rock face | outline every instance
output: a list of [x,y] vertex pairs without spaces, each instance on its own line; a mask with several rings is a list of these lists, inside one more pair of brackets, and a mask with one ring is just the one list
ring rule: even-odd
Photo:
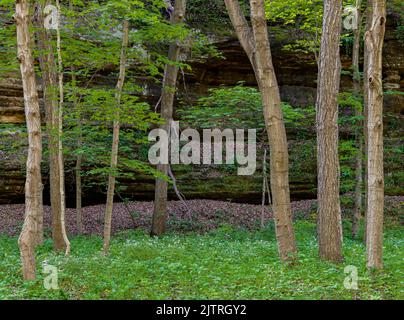
[[[262,179],[260,170],[252,177],[239,177],[234,173],[230,174],[216,168],[178,166],[174,169],[181,190],[187,198],[199,198],[222,199],[247,202],[260,202]],[[185,75],[185,84],[190,95],[194,98],[207,93],[207,89],[223,85],[234,85],[240,81],[252,86],[256,85],[255,78],[247,58],[236,39],[227,38],[216,42],[216,46],[222,53],[225,59],[212,59],[204,63],[192,63],[193,71]],[[282,43],[278,42],[272,36],[272,47],[274,63],[281,91],[282,100],[296,106],[306,106],[314,104],[316,92],[317,67],[310,56],[286,53],[282,49]],[[0,203],[23,202],[25,155],[25,138],[17,134],[11,140],[19,141],[19,154],[10,154],[0,136]],[[401,43],[395,37],[394,29],[390,28],[387,33],[384,51],[384,86],[386,91],[399,91],[404,93],[404,56]],[[21,84],[19,78],[10,76],[0,81],[0,128],[6,124],[24,124],[25,120]],[[291,190],[293,199],[315,198],[316,170],[315,160],[312,153],[313,160],[297,170],[303,170],[302,176],[291,176]],[[136,199],[153,199],[154,181],[151,177],[140,176],[134,181],[121,181],[122,195]],[[404,116],[404,94],[390,94],[385,96],[385,111]],[[104,201],[104,195],[101,189],[99,192],[85,193],[85,202],[89,204]],[[147,84],[145,92],[148,100],[155,101],[160,89]],[[67,177],[67,187],[68,203],[74,203],[74,180]],[[350,90],[353,85],[349,76],[342,76],[341,90]],[[343,68],[349,71],[350,61],[349,55],[345,55],[342,60]],[[48,195],[47,172],[45,169],[44,174],[45,194]],[[291,141],[291,150],[300,143]],[[108,82],[108,77],[100,78],[100,82]],[[171,189],[171,197],[175,199],[175,195]],[[181,78],[180,91],[184,84]],[[14,145],[10,150],[17,150]],[[11,141],[9,135],[7,141]]]
[[0,80],[0,123],[13,123],[13,124],[25,122],[24,109],[24,102],[22,94],[22,85],[20,79],[11,78],[8,78]]

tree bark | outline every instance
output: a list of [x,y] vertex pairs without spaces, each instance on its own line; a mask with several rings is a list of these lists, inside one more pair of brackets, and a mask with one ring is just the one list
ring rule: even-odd
[[[75,176],[76,188],[76,222],[78,234],[83,234],[83,226],[82,203],[82,181],[81,176],[82,156],[81,149],[83,144],[82,140],[83,138],[82,133],[82,129],[81,110],[77,102],[76,97],[74,97],[74,103],[73,101],[74,106],[77,111],[76,113],[77,119],[77,124],[79,135],[77,142],[77,146],[79,153],[76,158]],[[72,80],[73,86],[76,86],[76,81],[75,68],[72,67]]]
[[57,85],[57,68],[51,42],[52,36],[44,27],[44,17],[43,13],[44,5],[49,4],[49,1],[38,1],[36,4],[36,17],[35,21],[37,45],[39,53],[39,59],[44,97],[44,102],[46,118],[46,130],[48,139],[49,161],[50,194],[52,215],[52,235],[54,250],[61,251],[65,249],[61,225],[61,207],[60,184],[58,153],[58,143],[59,139],[58,132],[58,119],[57,114],[58,110]]
[[280,255],[282,260],[286,260],[293,259],[297,251],[295,243],[290,201],[289,178],[289,165],[288,144],[281,106],[281,102],[279,89],[272,61],[265,14],[264,0],[250,0],[251,12],[251,17],[256,53],[257,76],[264,106],[264,114],[270,147],[270,177],[272,196],[272,206],[274,214],[276,233]]
[[263,102],[263,109],[270,146],[270,180],[272,195],[272,203],[279,254],[282,261],[292,260],[295,259],[297,250],[296,245],[291,212],[289,182],[289,164],[288,145],[281,107],[280,93],[273,65],[267,27],[267,23],[265,15],[264,0],[250,0],[251,11],[252,31],[244,16],[237,0],[225,0],[227,10],[240,42],[249,59],[254,71],[261,94]]
[[318,225],[319,254],[322,259],[334,262],[342,262],[342,235],[341,214],[339,193],[340,183],[340,169],[338,151],[338,97],[340,81],[341,64],[340,57],[340,39],[342,16],[342,0],[324,0],[324,9],[323,25],[319,63],[317,98],[316,106],[317,112],[317,148],[318,178]]
[[[363,124],[362,120],[356,124],[355,135],[355,142],[357,150],[355,162],[355,203],[352,227],[352,237],[356,238],[358,235],[362,213],[362,196],[363,174],[363,145],[362,132],[360,128]],[[361,86],[361,79],[359,67],[359,63],[361,32],[361,0],[357,0],[356,6],[358,11],[356,28],[353,32],[354,38],[352,61],[354,92],[356,98],[360,98]],[[361,109],[355,108],[355,116],[360,117],[363,113]]]
[[58,75],[59,97],[59,106],[57,116],[58,128],[57,126],[58,134],[58,153],[59,175],[59,188],[61,209],[60,216],[60,226],[63,239],[65,247],[65,254],[68,255],[70,254],[70,243],[68,239],[66,230],[65,221],[65,211],[66,207],[65,200],[65,179],[64,168],[63,145],[62,139],[63,131],[63,115],[64,97],[63,74],[63,64],[61,50],[61,36],[60,32],[61,22],[61,10],[60,1],[56,0],[56,6],[58,10],[57,15],[57,27],[56,31],[57,35],[57,45],[58,67]]
[[25,280],[34,280],[36,268],[35,263],[35,248],[37,240],[37,229],[38,217],[42,216],[41,207],[42,202],[41,159],[42,155],[41,124],[38,93],[35,76],[31,45],[30,24],[29,6],[27,0],[16,0],[16,8],[15,17],[17,31],[18,57],[22,78],[25,112],[29,142],[26,169],[25,198],[25,218],[23,227],[18,241],[19,243],[23,272],[23,276]]
[[[73,107],[76,112],[76,121],[78,133],[77,144],[77,148],[80,152],[76,155],[75,177],[76,191],[76,226],[79,235],[83,234],[82,203],[82,184],[81,173],[82,157],[81,149],[83,144],[82,125],[82,119],[81,108],[78,103],[77,99],[77,95],[73,92]],[[76,73],[77,69],[76,66],[72,65],[71,70],[72,75],[71,76],[72,87],[76,88],[77,84]],[[69,10],[74,13],[74,8],[73,1],[69,0]]]
[[115,190],[116,172],[118,160],[119,141],[120,121],[120,108],[122,92],[125,79],[127,56],[127,50],[129,38],[129,23],[126,19],[123,23],[123,30],[122,45],[120,61],[120,70],[119,77],[116,88],[116,106],[114,114],[113,129],[113,140],[112,147],[110,168],[107,197],[104,228],[104,253],[107,254],[109,250],[111,231],[113,204]]
[[[160,127],[167,132],[170,132],[173,115],[173,107],[179,67],[172,64],[167,64],[165,68],[161,101],[161,116],[166,122]],[[167,198],[168,182],[162,179],[158,178],[156,180],[155,193],[154,210],[152,219],[151,236],[159,236],[165,232],[166,225],[167,203]],[[185,17],[186,7],[186,0],[176,0],[174,10],[170,20],[171,24],[178,24],[182,23]],[[180,50],[180,45],[176,42],[171,44],[169,48],[168,59],[174,63],[179,62]],[[157,170],[167,176],[169,171],[169,164],[157,164]]]
[[384,199],[384,179],[383,156],[383,94],[382,71],[382,58],[386,19],[386,0],[372,0],[369,27],[365,34],[365,49],[367,53],[366,76],[366,92],[368,108],[367,131],[367,149],[368,147],[367,164],[368,169],[367,176],[367,233],[366,241],[367,255],[367,268],[381,269],[383,266],[382,256],[383,244],[383,221]]

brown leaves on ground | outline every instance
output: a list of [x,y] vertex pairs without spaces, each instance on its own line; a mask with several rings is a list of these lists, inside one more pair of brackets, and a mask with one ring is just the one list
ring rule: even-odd
[[[216,228],[224,224],[228,224],[254,230],[260,226],[262,205],[243,204],[209,200],[188,200],[185,205],[180,201],[169,201],[168,206],[168,230],[205,232]],[[114,203],[112,226],[113,233],[130,229],[144,228],[149,230],[153,211],[153,202]],[[23,223],[24,213],[24,204],[15,205],[0,205],[0,234],[15,236],[19,234]],[[105,205],[97,205],[83,208],[83,217],[84,233],[102,235],[104,219]],[[316,200],[305,200],[292,203],[292,210],[295,218],[307,218],[316,211]],[[69,234],[77,234],[75,209],[66,209],[67,230]],[[49,206],[44,206],[44,230],[49,233],[51,229],[51,210]],[[386,197],[386,208],[402,206],[404,197]],[[264,212],[265,221],[269,220],[273,214],[267,205]]]

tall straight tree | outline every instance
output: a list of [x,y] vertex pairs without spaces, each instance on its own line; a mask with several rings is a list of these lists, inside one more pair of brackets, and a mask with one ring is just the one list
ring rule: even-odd
[[66,207],[65,198],[65,180],[64,167],[63,144],[62,140],[63,130],[63,118],[64,96],[64,87],[63,80],[64,82],[63,64],[61,48],[61,10],[60,1],[56,0],[57,14],[57,26],[56,30],[57,40],[57,47],[58,73],[59,105],[58,103],[57,118],[58,146],[58,153],[59,175],[59,189],[61,209],[60,216],[60,226],[65,247],[65,251],[66,255],[70,255],[70,243],[68,239],[66,230],[65,221],[65,211]]
[[25,280],[35,280],[35,248],[37,240],[37,227],[38,219],[42,214],[42,192],[41,169],[42,148],[41,133],[41,124],[39,102],[31,45],[30,24],[31,18],[29,12],[30,9],[27,0],[16,0],[16,6],[15,19],[17,32],[18,54],[22,79],[26,120],[28,135],[28,154],[26,168],[25,201],[25,217],[24,224],[19,239],[19,244],[23,269],[23,276]]
[[[161,101],[161,116],[166,122],[160,127],[167,132],[170,132],[173,116],[173,107],[179,68],[176,64],[179,60],[180,56],[180,46],[176,41],[170,45],[169,49],[168,58],[172,63],[167,64],[165,68]],[[151,236],[159,236],[165,232],[166,225],[167,203],[167,198],[168,184],[166,180],[159,178],[156,179],[154,208],[151,231]],[[182,23],[185,17],[186,9],[186,0],[176,0],[175,2],[174,11],[171,16],[170,22],[173,24],[178,24]],[[166,176],[169,174],[169,165],[165,164],[159,164],[156,169]]]
[[127,50],[129,38],[129,22],[124,19],[123,26],[122,44],[120,60],[120,69],[118,81],[116,87],[116,107],[114,111],[113,132],[113,138],[111,156],[109,179],[108,185],[106,209],[105,213],[104,232],[104,253],[108,253],[110,241],[113,204],[115,190],[116,172],[118,160],[119,141],[120,123],[119,116],[120,118],[120,108],[122,92],[125,79],[127,56]]
[[[363,123],[362,119],[358,124],[355,130],[355,139],[357,151],[355,162],[355,174],[356,178],[355,187],[355,203],[352,230],[352,235],[355,239],[358,235],[362,211],[362,196],[363,174],[363,136],[360,128]],[[354,38],[352,56],[352,66],[354,90],[354,96],[358,99],[360,98],[361,88],[361,78],[359,66],[359,62],[361,37],[361,25],[362,27],[361,18],[361,0],[357,0],[356,3],[357,14],[353,34]],[[361,117],[363,114],[362,110],[355,107],[355,117]]]
[[226,7],[239,40],[249,59],[254,71],[261,94],[263,102],[263,109],[270,146],[270,181],[272,193],[272,199],[278,247],[281,260],[285,261],[294,259],[297,251],[293,227],[291,211],[289,181],[289,161],[287,137],[281,107],[281,102],[279,89],[275,72],[273,66],[265,13],[264,0],[250,0],[252,29],[248,24],[239,4],[238,0],[225,0]]
[[38,51],[44,97],[44,102],[46,118],[46,130],[48,138],[49,162],[50,195],[52,215],[52,235],[54,250],[61,251],[65,249],[65,244],[63,236],[61,220],[61,203],[59,166],[58,149],[59,134],[58,129],[58,118],[57,114],[58,110],[57,77],[57,68],[55,60],[54,51],[52,44],[52,36],[50,31],[44,28],[44,15],[43,11],[45,6],[51,3],[48,0],[44,1],[36,1],[36,8],[35,24],[36,30],[36,40]]
[[[83,157],[82,152],[79,152],[76,157],[75,177],[76,191],[76,223],[78,234],[83,234],[82,201],[82,186],[81,169]],[[74,92],[72,99],[73,108],[76,112],[78,137],[77,140],[77,147],[80,151],[83,145],[82,120],[82,109],[78,101],[78,97]],[[77,68],[73,63],[70,67],[71,75],[71,84],[74,89],[76,89],[77,83]],[[69,9],[70,13],[74,18],[74,14],[75,14],[73,1],[69,0]],[[77,21],[73,20],[73,25]]]
[[365,67],[366,71],[365,86],[365,94],[367,102],[367,168],[367,197],[366,216],[367,218],[366,229],[367,267],[379,269],[383,267],[382,255],[383,245],[383,221],[384,199],[384,178],[383,155],[383,94],[382,71],[382,57],[385,32],[386,18],[386,0],[369,0],[370,12],[369,16],[370,20],[365,35],[365,50],[367,58]]
[[318,226],[319,254],[322,259],[334,262],[342,262],[342,235],[341,214],[339,193],[340,185],[340,169],[338,151],[338,97],[340,82],[341,65],[340,54],[340,38],[342,23],[342,0],[324,0],[324,11],[321,44],[319,62],[318,83],[316,107],[317,115],[317,152],[318,174]]

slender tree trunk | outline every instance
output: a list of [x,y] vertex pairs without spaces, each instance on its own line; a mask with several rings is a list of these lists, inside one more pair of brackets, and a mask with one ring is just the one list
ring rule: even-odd
[[41,131],[41,124],[38,93],[37,90],[31,46],[29,7],[26,0],[16,0],[16,7],[15,17],[17,31],[18,57],[22,78],[24,98],[25,112],[27,126],[29,147],[26,168],[25,199],[25,217],[24,224],[19,239],[19,244],[23,270],[23,276],[25,280],[34,280],[36,268],[35,263],[35,248],[37,240],[37,220],[42,214],[41,210],[42,196],[41,165],[42,150]]
[[[173,107],[179,67],[168,63],[165,68],[161,101],[161,117],[165,120],[165,124],[160,127],[167,132],[170,132],[173,115]],[[156,180],[154,208],[151,231],[151,236],[159,236],[165,232],[166,224],[167,200],[167,196],[168,184],[165,180],[157,178]],[[176,0],[173,14],[171,15],[171,24],[179,24],[183,22],[186,10],[186,0]],[[180,51],[180,47],[178,43],[172,43],[169,48],[168,59],[175,63],[179,61]],[[169,172],[169,165],[165,164],[159,164],[156,169],[167,176]]]
[[[368,165],[367,161],[368,151],[368,131],[367,127],[368,119],[368,97],[367,92],[369,91],[368,86],[368,81],[365,80],[368,78],[368,71],[366,67],[368,64],[368,53],[365,47],[364,54],[364,65],[363,76],[364,80],[363,84],[364,88],[364,140],[364,157],[365,171],[364,182],[365,188],[364,211],[365,226],[364,233],[364,241],[366,244],[367,234],[367,208],[368,200],[367,202],[368,192],[368,185],[367,181],[368,175]],[[372,16],[372,0],[367,0],[366,15],[366,25],[365,32],[371,28]]]
[[48,140],[50,192],[52,215],[52,234],[54,249],[58,251],[64,250],[65,246],[63,238],[60,220],[61,212],[60,180],[59,173],[58,148],[58,139],[59,141],[57,126],[58,126],[57,113],[58,108],[57,87],[57,68],[51,42],[52,36],[44,27],[44,17],[43,12],[44,6],[50,1],[38,1],[36,4],[36,17],[35,21],[37,45],[39,53],[39,59],[42,78],[46,119],[46,128]]
[[58,152],[59,174],[59,188],[61,209],[60,218],[60,225],[63,239],[65,247],[65,251],[66,255],[70,255],[70,243],[68,239],[66,230],[65,221],[65,211],[66,207],[65,200],[65,181],[64,168],[63,145],[62,139],[63,133],[63,115],[64,97],[63,74],[63,64],[61,52],[61,36],[60,32],[61,24],[61,8],[59,0],[56,0],[56,6],[58,10],[57,17],[57,45],[58,67],[58,74],[59,96],[59,105],[57,117],[58,119]]
[[263,158],[263,164],[262,171],[263,175],[262,194],[261,213],[261,219],[260,223],[261,225],[261,229],[264,230],[265,226],[265,209],[266,189],[266,177],[267,173],[266,166],[266,159],[267,151],[265,148]]
[[297,251],[291,213],[289,182],[289,163],[288,146],[285,127],[284,126],[279,89],[273,66],[263,0],[250,0],[251,12],[252,29],[250,28],[237,0],[225,0],[226,7],[230,18],[239,40],[250,61],[254,71],[261,94],[263,102],[263,109],[270,146],[270,180],[272,195],[272,205],[274,216],[277,241],[281,261],[294,260]]
[[338,151],[338,97],[340,81],[341,64],[340,57],[340,39],[342,16],[342,0],[324,0],[324,10],[323,25],[319,63],[317,98],[316,109],[317,107],[317,142],[318,182],[319,252],[321,258],[333,262],[341,262],[343,258],[342,255],[342,235],[341,214],[339,194],[340,184],[340,169]]
[[371,0],[371,18],[369,26],[365,34],[365,49],[367,53],[366,76],[366,93],[368,106],[367,133],[367,149],[368,147],[367,164],[368,169],[367,176],[367,188],[368,192],[367,201],[367,236],[366,240],[367,256],[367,267],[379,269],[383,267],[382,255],[383,245],[383,221],[384,199],[383,136],[383,94],[382,71],[382,58],[386,19],[386,0]]
[[[363,143],[361,127],[363,123],[362,119],[356,124],[357,128],[355,130],[355,140],[357,151],[355,165],[355,176],[356,180],[355,189],[355,204],[352,228],[352,235],[355,239],[358,235],[362,211],[362,195],[363,173]],[[359,63],[361,32],[361,0],[357,0],[356,6],[358,11],[356,29],[353,31],[354,37],[352,64],[353,74],[354,94],[356,98],[360,98],[361,86],[361,79],[359,67]],[[355,116],[360,117],[363,113],[361,109],[355,108]]]
[[118,160],[119,139],[120,123],[120,106],[123,87],[125,79],[127,55],[127,50],[129,38],[129,23],[126,19],[123,23],[123,30],[122,47],[120,61],[120,70],[119,77],[116,88],[116,105],[113,126],[113,137],[110,168],[107,197],[104,228],[104,253],[108,253],[109,249],[111,232],[111,227],[113,206],[113,202],[115,190],[116,172]]
[[[82,209],[82,186],[81,171],[82,159],[83,157],[81,152],[83,136],[82,135],[82,119],[81,108],[77,102],[77,97],[75,93],[73,93],[73,106],[76,113],[77,125],[78,135],[77,144],[77,148],[79,152],[76,157],[75,175],[76,193],[76,225],[78,234],[83,234]],[[71,67],[72,77],[71,75],[72,87],[75,89],[77,85],[76,72],[76,68],[73,64]],[[69,0],[69,9],[72,13],[74,10],[73,1]]]
[[36,245],[40,245],[43,244],[44,240],[44,221],[43,198],[43,185],[41,182],[41,188],[39,198],[40,203],[39,204],[39,208],[37,220],[36,233]]
[[[83,144],[82,139],[83,139],[82,134],[82,130],[81,109],[77,102],[76,96],[74,96],[74,107],[77,111],[76,115],[77,119],[77,128],[79,132],[77,143],[77,149],[80,151],[76,158],[75,176],[76,186],[76,222],[78,234],[83,234],[83,226],[82,203],[82,183],[81,174],[82,156],[81,149]],[[76,68],[72,67],[72,81],[74,88],[76,85],[76,80],[75,69]]]

